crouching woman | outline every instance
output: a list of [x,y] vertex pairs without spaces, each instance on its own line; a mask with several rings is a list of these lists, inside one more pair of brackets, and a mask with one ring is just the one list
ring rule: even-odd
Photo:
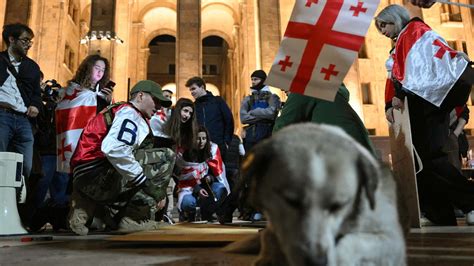
[[215,219],[212,214],[216,213],[219,216],[223,215],[221,207],[223,201],[230,192],[229,185],[225,173],[225,167],[221,157],[220,151],[217,145],[209,140],[209,133],[205,127],[200,126],[197,135],[197,147],[185,151],[177,156],[176,164],[178,175],[178,208],[180,212],[180,221],[188,220],[189,221],[195,221],[196,207],[200,207],[202,220],[212,221]]

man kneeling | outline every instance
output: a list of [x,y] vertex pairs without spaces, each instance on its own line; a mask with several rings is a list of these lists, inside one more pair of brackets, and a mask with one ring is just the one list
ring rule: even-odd
[[[169,178],[163,182],[154,182],[157,176],[162,176],[163,168],[153,167],[152,171],[147,170],[143,163],[150,159],[157,163],[161,163],[155,157],[160,157],[160,152],[151,152],[144,161],[138,158],[136,153],[153,142],[148,120],[161,106],[166,107],[171,106],[171,101],[163,96],[160,86],[153,81],[145,80],[137,83],[131,91],[131,100],[127,103],[120,103],[112,105],[100,112],[97,116],[90,120],[82,133],[76,149],[71,161],[71,168],[73,172],[73,182],[72,205],[69,221],[70,228],[77,234],[86,235],[89,230],[87,223],[91,221],[94,216],[101,218],[112,230],[138,222],[127,217],[127,210],[130,202],[134,202],[134,196],[142,194],[153,198],[157,209],[164,206],[164,198],[166,194],[161,190],[166,189]],[[142,230],[156,229],[156,222],[147,227],[143,226]],[[173,157],[172,151],[163,151],[164,157]]]

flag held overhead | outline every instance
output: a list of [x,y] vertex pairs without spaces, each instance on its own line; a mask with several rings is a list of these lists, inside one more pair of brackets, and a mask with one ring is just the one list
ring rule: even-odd
[[380,0],[297,0],[278,52],[267,79],[266,84],[288,91],[327,100],[333,101],[339,87],[350,68],[364,41],[364,38]]

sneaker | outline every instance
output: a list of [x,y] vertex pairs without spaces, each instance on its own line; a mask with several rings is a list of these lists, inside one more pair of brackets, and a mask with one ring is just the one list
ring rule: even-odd
[[258,212],[256,212],[252,215],[251,220],[251,221],[256,222],[261,221],[263,220],[263,216],[262,213]]
[[87,223],[88,216],[85,210],[80,208],[74,208],[69,218],[69,225],[72,231],[77,234],[83,236],[87,235],[89,230],[86,226],[86,221]]
[[118,231],[123,232],[128,232],[147,231],[159,229],[160,225],[160,223],[155,221],[149,220],[145,220],[138,222],[134,220],[129,217],[123,217],[120,222],[119,225]]
[[474,210],[469,212],[466,215],[466,224],[469,225],[474,225]]

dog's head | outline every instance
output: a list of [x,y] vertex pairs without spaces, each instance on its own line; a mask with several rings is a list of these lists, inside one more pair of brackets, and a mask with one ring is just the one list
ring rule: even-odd
[[378,182],[379,166],[370,153],[340,129],[332,126],[307,123],[286,127],[271,138],[260,143],[250,152],[243,163],[242,172],[244,180],[250,183],[250,198],[256,207],[262,209],[272,225],[283,252],[291,265],[324,265],[333,263],[335,245],[343,232],[342,227],[356,220],[356,213],[362,208],[373,209],[375,205],[375,192]]

